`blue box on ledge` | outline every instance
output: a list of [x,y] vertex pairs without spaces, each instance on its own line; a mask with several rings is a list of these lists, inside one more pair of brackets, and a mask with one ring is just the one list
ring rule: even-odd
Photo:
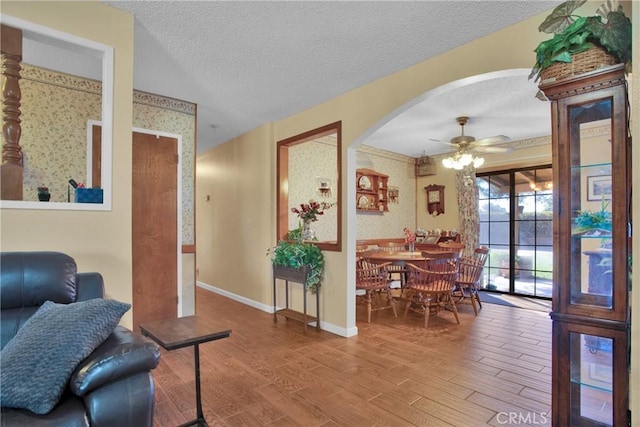
[[75,203],[103,203],[103,189],[97,188],[75,188]]

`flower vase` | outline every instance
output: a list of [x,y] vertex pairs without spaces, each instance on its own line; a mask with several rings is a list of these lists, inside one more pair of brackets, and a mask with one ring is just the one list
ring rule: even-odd
[[409,250],[410,252],[414,252],[415,250],[415,242],[411,242],[407,245],[409,246]]
[[303,241],[310,241],[315,239],[315,232],[311,227],[312,220],[304,220],[303,225],[303,227],[301,233],[301,237]]

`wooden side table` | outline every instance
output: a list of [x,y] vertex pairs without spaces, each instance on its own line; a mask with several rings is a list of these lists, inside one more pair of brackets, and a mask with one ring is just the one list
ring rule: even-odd
[[140,325],[142,335],[149,337],[168,351],[194,345],[194,360],[197,418],[181,425],[180,427],[193,426],[208,426],[202,411],[200,379],[199,344],[229,337],[231,333],[231,329],[226,329],[218,324],[206,321],[196,316],[187,316],[185,317],[162,320]]

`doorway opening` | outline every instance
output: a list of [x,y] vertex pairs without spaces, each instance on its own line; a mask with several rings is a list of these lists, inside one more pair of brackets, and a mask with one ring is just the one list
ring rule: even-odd
[[499,171],[478,174],[477,179],[479,194],[480,236],[480,245],[487,245],[491,250],[481,285],[481,289],[518,295],[550,299],[552,295],[553,253],[553,190],[552,169],[550,165],[543,166]]

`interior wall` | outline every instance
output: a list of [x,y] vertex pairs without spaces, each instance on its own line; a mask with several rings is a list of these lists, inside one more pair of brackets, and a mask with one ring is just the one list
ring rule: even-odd
[[276,244],[275,194],[276,180],[275,168],[276,156],[274,146],[264,142],[273,140],[271,125],[265,125],[219,146],[198,157],[196,171],[196,197],[199,201],[196,205],[197,236],[196,240],[198,283],[217,288],[221,293],[228,292],[240,296],[246,303],[253,303],[265,310],[272,304],[271,265],[266,250]]
[[365,152],[374,165],[370,169],[389,176],[387,184],[390,187],[397,187],[399,191],[398,203],[389,202],[388,207],[389,211],[384,213],[356,212],[357,232],[356,239],[402,238],[404,226],[416,230],[416,187],[414,159],[409,157],[362,145],[358,150]]
[[[127,13],[96,2],[36,2],[2,1],[2,13],[105,44],[114,47],[114,76],[113,157],[113,194],[112,210],[105,212],[90,211],[28,210],[0,209],[1,247],[2,251],[33,250],[51,250],[64,252],[75,258],[80,271],[99,271],[104,277],[107,296],[128,303],[132,301],[131,215],[131,147],[133,76],[133,17]],[[131,327],[132,316],[130,311],[123,317],[122,324]]]
[[[366,140],[366,136],[388,121],[406,104],[430,90],[454,80],[499,70],[530,67],[532,63],[532,51],[546,36],[537,32],[537,26],[546,17],[545,13],[373,82],[310,109],[273,123],[273,133],[253,131],[229,143],[239,145],[235,151],[232,147],[215,148],[198,157],[198,171],[202,167],[212,171],[216,166],[223,167],[233,176],[241,175],[234,167],[257,172],[258,179],[270,179],[266,183],[243,177],[255,184],[246,191],[263,202],[260,211],[264,216],[256,220],[254,209],[233,209],[234,215],[229,226],[224,220],[228,216],[214,217],[208,216],[208,208],[197,206],[198,236],[198,264],[201,282],[216,283],[226,291],[265,306],[271,305],[270,286],[271,282],[270,261],[268,257],[253,257],[252,270],[259,274],[240,273],[241,278],[228,276],[224,271],[227,266],[236,264],[239,258],[258,252],[262,252],[275,243],[276,204],[275,161],[276,141],[281,140],[338,120],[342,120],[343,142],[341,175],[342,195],[342,221],[343,227],[342,252],[325,252],[326,265],[325,276],[321,290],[321,316],[326,322],[323,327],[344,335],[357,333],[353,311],[354,293],[351,285],[354,281],[354,257],[356,234],[355,189],[355,154],[349,147],[355,147]],[[222,205],[238,206],[237,198],[243,199],[248,196],[222,190],[231,185],[222,174],[201,179],[199,171],[196,182],[199,190],[220,194]],[[252,227],[252,239],[244,246],[236,234],[240,231],[234,226],[259,221],[263,227]],[[243,151],[246,157],[222,165],[218,155],[226,157],[228,152],[235,152],[239,157]],[[249,138],[253,139],[254,150],[247,150],[243,147]],[[204,216],[215,223],[204,229]],[[208,239],[210,247],[201,244],[201,236]],[[270,151],[270,156],[263,152],[266,146]],[[256,159],[256,151],[264,155]],[[209,264],[214,257],[216,266]],[[265,164],[265,159],[270,159],[270,164]],[[256,252],[256,244],[262,246]],[[214,229],[215,234],[207,235]]]
[[[416,188],[416,212],[417,223],[419,227],[427,231],[436,229],[445,230],[453,230],[460,231],[459,214],[457,199],[456,180],[456,171],[444,168],[440,163],[437,167],[437,174],[425,177],[418,177]],[[444,214],[440,214],[436,216],[430,215],[427,210],[427,197],[425,187],[429,185],[442,185],[445,187],[444,192]]]

